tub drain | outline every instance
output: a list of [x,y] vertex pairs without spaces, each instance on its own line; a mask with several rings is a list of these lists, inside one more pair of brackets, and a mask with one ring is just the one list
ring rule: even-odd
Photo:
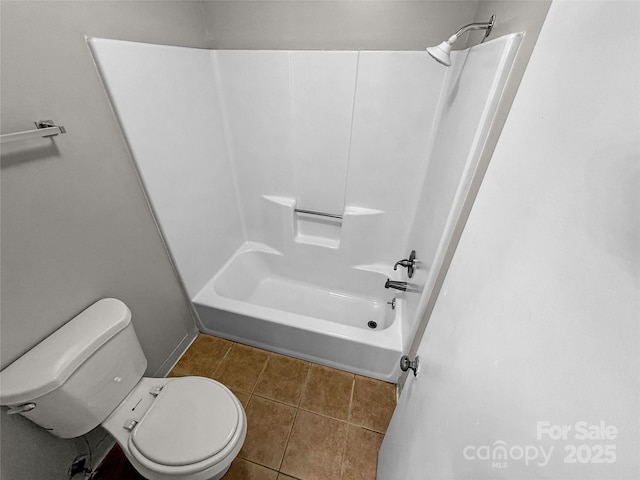
[[373,329],[377,328],[377,322],[373,321],[369,321],[367,324],[369,328]]

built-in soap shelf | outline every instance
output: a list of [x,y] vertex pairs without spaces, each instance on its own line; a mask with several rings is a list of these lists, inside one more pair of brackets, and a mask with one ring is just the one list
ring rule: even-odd
[[263,198],[269,202],[278,206],[279,215],[285,216],[291,219],[291,238],[297,243],[319,246],[334,249],[339,249],[341,244],[345,240],[345,232],[353,229],[345,228],[350,224],[359,224],[366,216],[381,215],[383,211],[364,207],[348,206],[341,212],[326,212],[299,207],[295,198],[289,197],[264,195]]
[[320,246],[335,249],[339,249],[341,237],[343,220],[342,215],[335,214],[321,215],[326,212],[319,212],[303,209],[294,209],[294,229],[295,233],[294,240],[298,243]]

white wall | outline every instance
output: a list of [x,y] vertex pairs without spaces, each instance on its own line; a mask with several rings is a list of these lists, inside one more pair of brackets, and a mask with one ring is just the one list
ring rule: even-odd
[[[554,2],[495,152],[418,352],[422,359],[422,375],[408,381],[382,447],[379,465],[379,479],[462,479],[501,478],[608,479],[637,478],[640,474],[638,421],[639,417],[640,219],[639,177],[640,173],[640,61],[634,49],[640,42],[640,5],[635,2]],[[512,446],[553,449],[549,462],[543,466],[508,458],[506,468],[493,468],[491,461],[463,457],[465,447],[493,446],[500,441]],[[564,463],[568,444],[586,444],[589,452],[597,452],[597,445],[615,445],[616,460],[612,463]],[[576,440],[575,423],[582,421],[597,425],[602,421],[617,428],[616,439]],[[566,440],[536,434],[537,422],[571,426]]]
[[188,293],[193,298],[245,239],[236,192],[233,165],[228,156],[224,120],[216,86],[216,64],[212,63],[208,50],[99,39],[91,39],[90,45],[131,150],[157,218],[177,264]]

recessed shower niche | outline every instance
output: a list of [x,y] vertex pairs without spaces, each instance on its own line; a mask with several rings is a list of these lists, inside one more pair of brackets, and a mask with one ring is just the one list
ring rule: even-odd
[[342,229],[342,215],[334,214],[327,214],[323,212],[308,211],[301,209],[297,209],[294,221],[295,223],[295,241],[301,243],[323,245],[329,248],[339,248]]
[[[169,250],[199,316],[199,328],[204,332],[385,380],[395,381],[399,373],[398,360],[411,341],[433,288],[434,274],[439,269],[522,35],[513,33],[465,50],[451,52],[452,67],[443,67],[422,51],[232,51],[195,49],[91,38],[89,44]],[[419,260],[415,275],[409,280],[404,269],[393,270],[394,264],[415,249]],[[385,288],[385,280],[410,281],[412,288],[405,292]],[[379,326],[374,330],[366,326],[373,321]]]

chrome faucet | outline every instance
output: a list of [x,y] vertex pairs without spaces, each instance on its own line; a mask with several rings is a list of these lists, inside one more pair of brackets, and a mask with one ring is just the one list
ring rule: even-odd
[[385,284],[385,288],[391,288],[402,291],[406,291],[408,283],[407,282],[399,281],[395,281],[388,279],[387,279]]
[[403,259],[396,262],[393,268],[394,271],[397,270],[398,265],[399,265],[408,269],[407,273],[409,278],[412,278],[416,265],[416,254],[415,250],[412,250],[408,259]]

